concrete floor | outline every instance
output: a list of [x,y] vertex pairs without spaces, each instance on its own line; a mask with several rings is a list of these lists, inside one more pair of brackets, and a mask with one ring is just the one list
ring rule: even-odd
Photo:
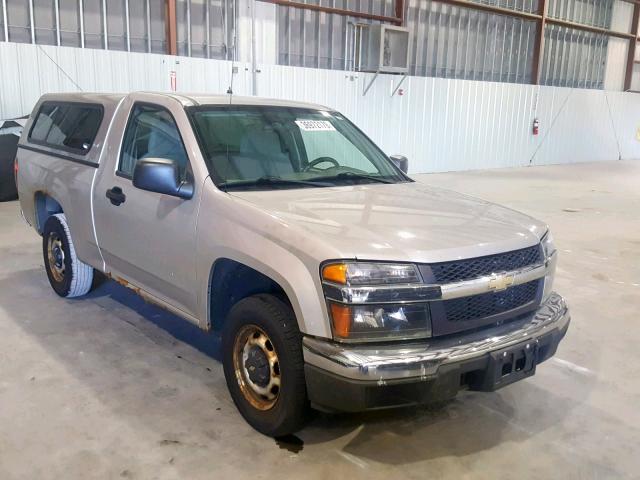
[[445,186],[507,205],[548,221],[554,233],[561,255],[556,287],[572,305],[573,323],[555,358],[540,367],[536,376],[492,394],[465,393],[440,408],[417,408],[363,415],[319,416],[297,436],[305,443],[299,454],[279,447],[274,440],[257,434],[240,418],[227,392],[215,341],[180,320],[139,300],[133,293],[109,281],[86,298],[64,301],[49,288],[42,263],[40,240],[19,218],[17,202],[0,205],[0,479],[168,478],[183,479],[220,478],[448,478],[527,479],[640,478],[640,329],[637,322],[640,299],[640,162],[613,162],[422,176],[419,180]]

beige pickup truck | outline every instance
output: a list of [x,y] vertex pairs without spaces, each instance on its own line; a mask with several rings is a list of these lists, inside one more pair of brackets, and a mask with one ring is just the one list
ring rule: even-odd
[[78,297],[90,291],[94,271],[103,272],[146,298],[222,338],[222,359],[229,391],[242,416],[260,433],[276,436],[294,432],[302,426],[311,408],[332,411],[358,411],[423,403],[452,397],[461,389],[491,391],[535,374],[536,366],[554,354],[571,321],[565,301],[552,289],[557,253],[547,225],[510,209],[411,180],[404,156],[389,157],[339,112],[317,105],[242,97],[138,93],[123,95],[81,93],[46,95],[39,100],[20,139],[16,168],[20,202],[25,219],[41,235],[45,267],[52,288],[62,297]]

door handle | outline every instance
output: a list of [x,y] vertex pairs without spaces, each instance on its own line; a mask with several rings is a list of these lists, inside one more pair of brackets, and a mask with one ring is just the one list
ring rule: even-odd
[[126,195],[125,195],[120,187],[114,187],[106,191],[106,196],[110,201],[112,205],[118,206],[122,203],[124,203],[126,199]]

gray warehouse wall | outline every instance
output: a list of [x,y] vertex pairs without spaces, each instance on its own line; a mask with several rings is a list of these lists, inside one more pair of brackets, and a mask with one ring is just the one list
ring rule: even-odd
[[[372,78],[371,74],[260,64],[255,89],[260,96],[316,102],[338,109],[354,121],[389,154],[399,153],[409,156],[411,172],[426,172],[489,168],[544,164],[640,158],[640,94],[440,78],[408,77],[401,86],[402,94],[391,95],[399,77],[380,75],[366,95],[363,89]],[[194,91],[224,94],[230,84],[232,64],[228,61],[11,43],[0,43],[0,68],[3,78],[0,88],[0,119],[28,114],[42,93],[76,90],[113,92],[139,90],[169,91],[171,87],[170,74],[176,72],[178,91]],[[250,64],[235,63],[238,71],[234,79],[234,93],[250,95],[253,89]],[[534,117],[540,120],[540,134],[534,137],[531,132]]]

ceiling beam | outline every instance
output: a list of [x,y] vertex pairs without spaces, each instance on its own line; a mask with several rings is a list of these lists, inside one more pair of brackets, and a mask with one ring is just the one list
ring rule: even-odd
[[569,21],[547,17],[546,23],[566,27],[577,30],[585,31],[619,38],[628,39],[636,39],[636,34],[616,31],[604,28],[587,25]]
[[479,11],[481,11],[530,20],[538,21],[541,17],[541,14],[527,12],[495,6],[490,4],[478,3],[468,0],[433,0],[440,3],[452,5]]
[[[373,20],[401,25],[403,21],[402,17],[397,16],[393,17],[381,15],[371,14],[364,12],[360,12],[338,8],[323,6],[319,5],[302,3],[297,1],[281,0],[261,0],[266,2],[278,5],[321,12],[366,19]],[[396,7],[397,10],[398,2],[402,4],[402,0],[397,0]]]

